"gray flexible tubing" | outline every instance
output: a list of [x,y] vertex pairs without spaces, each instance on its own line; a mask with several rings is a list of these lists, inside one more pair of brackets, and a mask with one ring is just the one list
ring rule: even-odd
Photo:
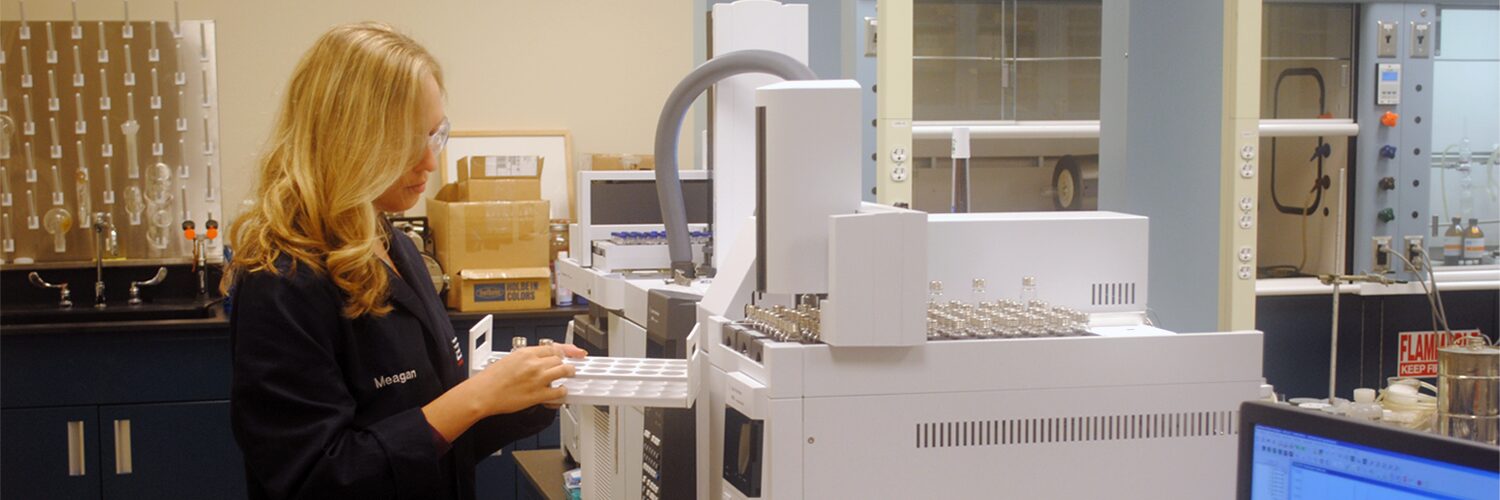
[[808,66],[785,54],[766,50],[744,50],[732,52],[713,58],[694,69],[675,87],[667,99],[658,120],[654,145],[656,186],[672,265],[674,280],[689,279],[695,277],[686,211],[677,165],[678,136],[686,113],[697,96],[721,80],[744,73],[763,73],[789,80],[814,80],[818,77]]

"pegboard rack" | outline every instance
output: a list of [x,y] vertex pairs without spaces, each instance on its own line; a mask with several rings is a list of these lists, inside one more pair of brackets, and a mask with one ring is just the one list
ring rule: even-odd
[[[119,249],[105,258],[129,265],[139,261],[182,262],[191,259],[194,245],[183,236],[183,222],[191,219],[201,235],[210,215],[222,220],[215,27],[214,21],[36,20],[22,18],[0,22],[0,145],[0,224],[0,256],[8,268],[91,266],[95,253],[89,213],[108,213],[114,223]],[[208,249],[209,261],[219,261],[221,240],[212,241]]]

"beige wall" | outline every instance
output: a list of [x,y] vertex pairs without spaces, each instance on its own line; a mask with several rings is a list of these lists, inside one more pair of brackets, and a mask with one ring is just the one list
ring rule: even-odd
[[[692,66],[691,0],[185,0],[181,2],[182,19],[211,19],[217,21],[224,208],[232,214],[251,192],[253,163],[267,134],[289,73],[302,53],[329,25],[372,19],[393,24],[425,45],[444,65],[449,95],[447,112],[455,130],[569,129],[575,157],[594,152],[650,153],[656,119],[667,93]],[[90,20],[121,20],[122,4],[119,0],[79,0],[79,18]],[[70,19],[70,2],[65,0],[27,0],[27,20]],[[130,3],[132,20],[172,20],[174,6],[170,0],[137,0]],[[18,20],[19,2],[0,0],[0,19]],[[689,163],[692,140],[683,136],[683,163]]]

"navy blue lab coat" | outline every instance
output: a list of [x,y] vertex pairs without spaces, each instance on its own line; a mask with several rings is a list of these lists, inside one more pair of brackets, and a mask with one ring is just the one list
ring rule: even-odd
[[420,408],[465,379],[469,366],[415,246],[407,237],[391,237],[390,257],[405,280],[389,271],[392,312],[382,317],[345,318],[340,313],[345,296],[329,278],[303,266],[291,266],[285,255],[277,263],[281,274],[259,273],[242,275],[234,288],[231,321],[233,372],[231,403],[232,430],[243,453],[251,499],[312,498],[390,498],[473,499],[475,464],[512,441],[541,431],[553,421],[557,412],[538,406],[513,414],[486,418],[455,440],[443,455]]

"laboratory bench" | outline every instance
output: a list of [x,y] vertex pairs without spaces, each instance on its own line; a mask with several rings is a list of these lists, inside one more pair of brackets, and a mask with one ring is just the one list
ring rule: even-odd
[[514,457],[518,467],[526,481],[522,486],[524,492],[517,498],[529,498],[541,500],[566,500],[567,496],[565,489],[563,474],[572,467],[560,449],[538,449],[516,452]]
[[[114,317],[81,310],[66,323],[25,310],[36,307],[32,290],[11,286],[12,275],[6,275],[5,311],[0,311],[0,439],[1,499],[59,498],[138,499],[175,498],[245,498],[247,494],[242,459],[230,429],[229,398],[232,369],[228,319],[221,302],[210,299],[201,316],[154,319],[146,312],[131,312],[122,304]],[[512,452],[560,446],[558,424],[540,434],[519,441],[479,465],[479,498],[514,498],[526,494]],[[534,344],[541,338],[563,341],[568,320],[587,311],[586,305],[534,311],[495,313],[495,333],[503,337],[522,336]],[[461,345],[467,346],[468,330],[486,313],[449,312]],[[73,308],[92,308],[92,288],[75,285]],[[127,287],[117,287],[111,296],[123,299]],[[57,301],[55,294],[42,300]]]
[[[1277,392],[1292,397],[1327,397],[1332,323],[1332,288],[1316,283],[1315,279],[1258,280],[1255,329],[1263,331],[1263,375]],[[1402,356],[1412,354],[1410,346],[1403,346],[1403,337],[1434,330],[1428,298],[1415,283],[1394,286],[1346,285],[1340,289],[1337,394],[1348,398],[1356,387],[1383,388],[1388,378],[1399,375]],[[1479,330],[1493,339],[1500,328],[1500,286],[1493,278],[1500,275],[1490,270],[1484,281],[1462,281],[1439,274],[1440,290],[1451,327],[1456,331]]]

